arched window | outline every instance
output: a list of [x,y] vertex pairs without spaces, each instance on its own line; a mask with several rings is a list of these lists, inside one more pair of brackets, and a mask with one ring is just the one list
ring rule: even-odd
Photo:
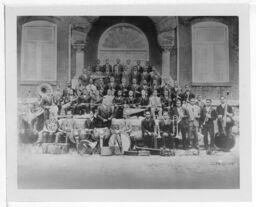
[[57,29],[56,25],[47,21],[33,21],[22,25],[22,34],[21,57],[21,81],[56,81],[57,75]]
[[192,26],[192,81],[195,83],[224,83],[229,82],[229,58],[228,35],[228,27],[222,23],[216,22],[200,22]]
[[128,58],[132,61],[132,64],[135,64],[137,60],[141,60],[142,66],[149,58],[149,44],[147,39],[144,33],[137,27],[131,24],[125,23],[121,23],[113,25],[109,28],[101,35],[98,46],[98,58],[104,63],[108,57],[110,64],[115,64],[116,58],[120,58],[121,62],[125,63]]

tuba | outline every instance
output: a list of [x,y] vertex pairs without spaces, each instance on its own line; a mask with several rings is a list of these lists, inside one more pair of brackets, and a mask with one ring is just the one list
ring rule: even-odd
[[52,94],[53,93],[53,89],[51,85],[47,83],[43,83],[37,86],[37,92],[41,97],[47,94],[48,93]]

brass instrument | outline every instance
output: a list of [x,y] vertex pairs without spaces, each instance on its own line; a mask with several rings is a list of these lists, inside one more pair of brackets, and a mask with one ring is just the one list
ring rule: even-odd
[[41,96],[43,96],[47,94],[47,93],[49,94],[53,94],[53,90],[51,85],[47,83],[43,83],[37,86],[37,93]]
[[[206,115],[203,123],[202,126],[205,126],[206,122],[208,122],[209,118],[207,117],[210,116],[211,116],[212,110],[211,106],[208,111],[207,110]],[[207,115],[208,115],[209,116],[207,116]]]
[[179,128],[178,126],[180,121],[181,121],[180,117],[176,115],[173,116],[171,121],[173,122],[173,134],[176,136],[174,138],[180,139]]

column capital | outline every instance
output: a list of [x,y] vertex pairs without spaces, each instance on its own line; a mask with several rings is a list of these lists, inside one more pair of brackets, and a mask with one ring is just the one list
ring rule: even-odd
[[77,52],[82,52],[86,51],[86,43],[82,42],[84,43],[74,43],[72,44],[72,48]]
[[173,49],[175,45],[175,30],[171,30],[169,31],[163,32],[159,34],[158,35],[158,42],[161,48],[166,52],[171,52]]

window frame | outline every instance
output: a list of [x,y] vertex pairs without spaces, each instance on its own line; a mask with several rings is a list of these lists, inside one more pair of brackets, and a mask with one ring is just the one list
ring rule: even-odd
[[[229,57],[229,30],[227,25],[223,23],[216,21],[202,21],[204,22],[199,22],[192,25],[191,28],[191,32],[192,52],[192,85],[199,86],[228,86],[232,83],[230,83],[230,78]],[[226,61],[227,69],[227,81],[217,82],[215,80],[210,82],[196,82],[194,76],[195,78],[195,65],[196,61],[195,56],[196,44],[201,42],[202,43],[214,45],[214,42],[217,43],[219,42],[217,41],[213,41],[213,43],[209,43],[209,41],[198,41],[194,38],[196,38],[196,34],[197,28],[204,28],[202,27],[208,28],[221,27],[225,29],[225,51],[227,59]]]
[[[25,84],[30,85],[46,82],[54,84],[57,82],[57,26],[56,24],[46,20],[35,20],[26,23],[22,25],[21,32],[21,59],[20,76],[21,84]],[[42,72],[42,68],[36,68],[37,70],[37,77],[32,79],[27,79],[21,76],[24,70],[25,56],[25,46],[26,42],[36,42],[36,44],[41,44],[44,42],[49,42],[51,41],[33,40],[27,40],[25,39],[26,37],[25,33],[27,28],[31,27],[42,28],[45,27],[49,28],[54,32],[52,36],[53,38],[52,43],[53,41],[54,47],[54,60],[53,58],[54,66],[54,72],[52,73],[53,77],[52,79],[42,79],[41,76]]]

